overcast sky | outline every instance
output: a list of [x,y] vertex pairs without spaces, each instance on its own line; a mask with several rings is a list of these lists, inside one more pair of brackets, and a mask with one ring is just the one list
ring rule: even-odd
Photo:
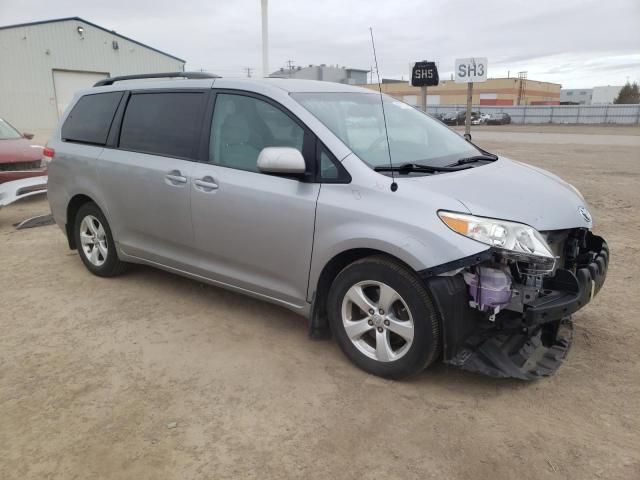
[[[596,85],[617,85],[640,80],[640,0],[456,0],[357,0],[269,0],[270,66],[272,71],[284,66],[288,59],[301,66],[321,63],[369,69],[373,59],[368,27],[373,26],[381,75],[385,77],[408,78],[410,63],[423,59],[439,61],[440,78],[449,78],[456,57],[485,56],[489,58],[489,77],[498,77],[527,70],[529,78],[560,83],[565,87],[590,87]],[[187,70],[203,69],[229,77],[246,75],[246,68],[252,68],[254,75],[261,72],[260,0],[81,0],[22,0],[18,1],[0,0],[0,23],[11,24],[71,16],[77,16],[187,60]]]

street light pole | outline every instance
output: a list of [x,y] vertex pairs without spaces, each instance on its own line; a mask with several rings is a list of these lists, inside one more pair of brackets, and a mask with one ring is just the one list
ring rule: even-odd
[[268,48],[268,0],[261,0],[262,27],[262,63],[263,77],[268,77],[269,73]]

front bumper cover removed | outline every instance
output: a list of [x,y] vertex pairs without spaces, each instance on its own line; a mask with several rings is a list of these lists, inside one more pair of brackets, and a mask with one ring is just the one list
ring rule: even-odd
[[[530,303],[520,317],[516,318],[512,315],[504,322],[499,317],[513,312],[502,312],[495,323],[488,321],[486,315],[470,307],[467,285],[460,274],[452,276],[431,276],[429,271],[424,277],[432,293],[442,319],[443,341],[443,359],[445,363],[467,370],[495,377],[510,377],[529,380],[551,375],[560,367],[572,344],[573,326],[570,315],[591,301],[601,288],[605,280],[609,261],[609,249],[603,238],[588,233],[586,241],[586,247],[581,254],[581,261],[574,272],[560,268],[554,276],[545,280],[543,288],[547,294]],[[479,258],[473,264],[482,263]]]

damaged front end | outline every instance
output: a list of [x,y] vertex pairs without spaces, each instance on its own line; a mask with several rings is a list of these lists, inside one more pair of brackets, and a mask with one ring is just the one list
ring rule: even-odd
[[468,370],[496,377],[511,377],[528,380],[551,375],[560,367],[571,345],[573,330],[571,315],[590,301],[603,285],[608,267],[609,253],[606,242],[586,229],[575,229],[534,233],[549,254],[539,255],[535,245],[529,244],[529,254],[492,246],[481,254],[420,272],[429,287],[441,314],[443,334],[443,358],[446,363]]

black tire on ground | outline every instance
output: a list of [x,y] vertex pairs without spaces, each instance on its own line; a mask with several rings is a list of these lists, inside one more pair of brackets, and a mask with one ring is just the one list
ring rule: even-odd
[[[416,273],[405,266],[383,255],[374,255],[357,261],[344,268],[335,278],[329,292],[327,308],[331,328],[338,344],[349,359],[360,368],[372,374],[387,378],[397,379],[413,375],[422,371],[438,358],[440,346],[440,331],[439,318],[431,296],[423,283]],[[349,289],[356,284],[365,281],[382,282],[392,288],[402,297],[410,312],[414,325],[413,341],[407,352],[396,360],[384,362],[371,358],[360,351],[348,337],[342,319],[342,302]]]
[[[92,201],[81,206],[76,215],[74,222],[74,230],[75,242],[80,258],[88,270],[95,275],[103,277],[110,277],[118,275],[124,272],[127,268],[128,264],[121,261],[118,257],[110,227],[104,215],[98,206]],[[94,265],[89,259],[83,248],[81,240],[81,229],[82,221],[88,216],[93,216],[99,221],[104,230],[107,249],[106,257],[101,265]]]

